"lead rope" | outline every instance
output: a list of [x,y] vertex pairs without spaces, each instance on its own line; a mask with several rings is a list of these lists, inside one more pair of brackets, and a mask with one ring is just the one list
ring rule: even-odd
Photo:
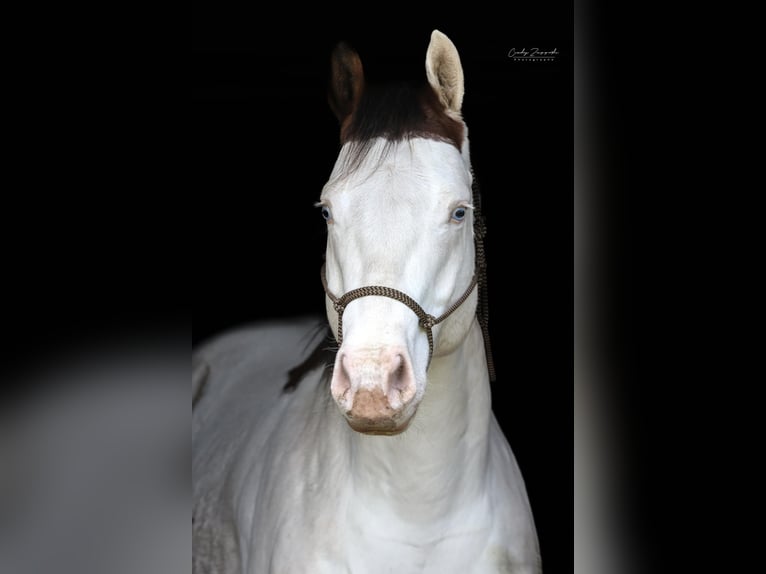
[[487,232],[486,224],[481,211],[481,196],[477,180],[471,167],[473,200],[474,206],[473,212],[474,218],[474,236],[476,267],[476,274],[478,278],[478,299],[476,315],[482,332],[488,371],[490,382],[496,382],[496,376],[494,362],[491,347],[488,322],[489,316],[487,279],[486,272],[487,264],[484,246],[484,238]]

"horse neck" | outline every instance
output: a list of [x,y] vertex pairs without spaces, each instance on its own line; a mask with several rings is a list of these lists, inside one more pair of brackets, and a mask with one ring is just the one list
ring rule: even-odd
[[351,450],[349,460],[355,487],[370,497],[384,497],[388,508],[427,520],[446,514],[450,507],[459,507],[466,499],[482,494],[487,458],[491,411],[489,386],[483,340],[478,324],[474,319],[464,342],[448,355],[433,358],[429,371],[426,392],[408,431],[393,437],[368,436],[350,431]]

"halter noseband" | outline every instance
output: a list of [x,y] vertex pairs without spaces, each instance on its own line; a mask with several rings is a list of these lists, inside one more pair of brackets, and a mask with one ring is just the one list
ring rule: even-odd
[[420,327],[425,330],[429,346],[429,354],[428,363],[429,367],[433,352],[433,337],[432,328],[443,321],[459,308],[469,296],[478,282],[475,273],[465,292],[440,317],[435,317],[427,313],[416,301],[406,294],[398,290],[388,287],[375,285],[362,287],[349,291],[340,297],[336,297],[329,289],[327,285],[325,265],[323,265],[321,271],[322,284],[327,295],[331,300],[338,315],[337,342],[341,345],[343,338],[342,319],[346,306],[352,301],[365,296],[379,296],[391,298],[402,303],[411,309],[418,317]]
[[420,327],[424,329],[428,340],[429,352],[427,368],[429,368],[434,349],[432,329],[456,311],[468,298],[475,287],[479,285],[479,297],[476,314],[482,331],[490,381],[495,381],[495,373],[489,338],[486,275],[486,260],[483,241],[487,228],[480,212],[481,201],[476,178],[473,176],[474,218],[474,237],[476,261],[476,270],[466,290],[439,318],[429,314],[413,299],[402,291],[384,286],[366,286],[354,289],[338,297],[329,290],[326,277],[326,264],[321,265],[321,279],[324,290],[334,307],[338,315],[337,342],[341,345],[343,338],[343,316],[345,309],[350,302],[365,296],[378,296],[390,298],[403,303],[413,311],[418,318]]

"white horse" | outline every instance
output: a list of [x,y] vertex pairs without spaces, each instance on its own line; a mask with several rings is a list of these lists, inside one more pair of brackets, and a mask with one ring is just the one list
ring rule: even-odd
[[[223,334],[199,349],[193,358],[193,536],[195,573],[285,574],[540,573],[538,542],[523,479],[510,448],[491,411],[487,355],[477,310],[483,253],[479,246],[478,201],[473,197],[467,130],[460,114],[464,92],[462,67],[456,47],[443,33],[433,31],[426,57],[427,82],[420,91],[403,86],[378,89],[365,85],[360,56],[342,43],[333,53],[330,104],[340,121],[342,149],[319,203],[328,231],[324,281],[329,324],[340,348],[327,351],[328,340],[310,321],[271,324]],[[335,356],[332,368],[322,362],[323,351]]]

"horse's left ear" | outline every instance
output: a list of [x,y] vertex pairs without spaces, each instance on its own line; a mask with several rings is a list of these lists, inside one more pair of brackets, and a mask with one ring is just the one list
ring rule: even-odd
[[426,57],[426,71],[428,81],[447,110],[459,115],[461,110],[464,91],[464,79],[462,67],[457,49],[449,38],[438,30],[433,30]]
[[353,113],[360,100],[364,85],[364,77],[362,64],[359,56],[356,51],[343,42],[337,45],[333,52],[331,60],[331,69],[330,88],[328,96],[330,106],[341,124]]

